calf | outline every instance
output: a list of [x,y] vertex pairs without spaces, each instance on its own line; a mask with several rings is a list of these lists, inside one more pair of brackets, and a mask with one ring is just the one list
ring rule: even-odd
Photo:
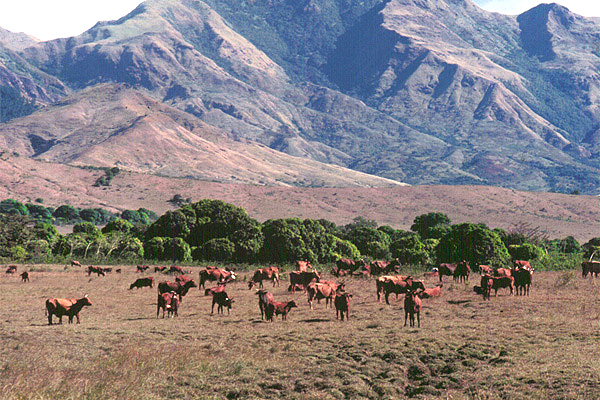
[[288,303],[282,302],[276,302],[272,301],[267,304],[266,311],[266,317],[267,321],[273,322],[274,315],[282,315],[282,320],[287,320],[287,315],[292,308],[298,307],[298,306],[294,299],[287,302]]
[[21,279],[23,283],[28,282],[29,280],[29,273],[26,271],[25,271],[20,275],[21,277]]
[[439,283],[436,287],[432,288],[427,288],[423,290],[418,292],[418,296],[422,299],[426,298],[439,297],[441,296],[442,291],[443,283]]
[[489,300],[490,298],[491,290],[494,282],[492,277],[488,274],[483,274],[481,277],[480,285],[481,289],[481,293],[483,297],[483,300]]
[[346,292],[342,292],[336,294],[334,301],[335,306],[336,310],[336,319],[338,319],[338,315],[341,319],[341,321],[344,321],[344,312],[346,315],[346,320],[350,319],[349,318],[349,301],[352,296],[352,294]]
[[178,296],[171,296],[170,306],[167,310],[167,316],[170,318],[179,316],[178,315],[178,310],[180,307],[181,302]]
[[233,299],[229,298],[226,292],[222,291],[223,292],[218,292],[213,294],[213,298],[211,311],[211,315],[214,314],[214,305],[216,304],[218,305],[217,312],[223,314],[223,307],[227,307],[228,311],[228,315],[230,314],[231,306]]
[[84,306],[89,306],[93,305],[86,294],[83,298],[79,299],[52,298],[46,300],[46,311],[48,318],[48,324],[52,326],[52,316],[55,315],[59,318],[59,324],[62,324],[62,317],[67,314],[68,318],[68,322],[72,323],[74,315],[76,317],[78,325],[80,322],[79,313]]
[[508,277],[505,276],[501,277],[493,277],[492,287],[490,288],[494,289],[495,293],[495,297],[497,297],[497,293],[498,289],[503,288],[509,288],[510,290],[510,295],[514,294],[513,293],[514,285],[514,278],[511,276]]
[[266,314],[266,309],[268,304],[274,301],[274,299],[273,294],[270,293],[263,289],[259,289],[256,293],[258,296],[258,301],[259,307],[261,314],[261,320],[264,320],[265,312]]
[[415,322],[415,313],[417,317],[418,326],[420,329],[420,312],[422,303],[421,300],[415,291],[411,290],[407,290],[404,302],[405,317],[405,321],[404,325],[406,328],[407,317],[410,317],[410,326],[414,328]]
[[139,278],[131,284],[129,290],[136,288],[148,287],[153,288],[154,281],[154,277],[147,277],[145,278]]
[[157,319],[162,308],[162,318],[166,317],[165,316],[165,311],[166,311],[170,310],[172,303],[173,298],[177,298],[177,293],[173,291],[169,291],[171,292],[160,293],[158,294],[157,301],[157,317],[156,315]]

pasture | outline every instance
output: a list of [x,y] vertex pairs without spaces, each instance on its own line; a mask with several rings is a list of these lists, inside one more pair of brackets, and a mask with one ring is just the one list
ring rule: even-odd
[[[403,295],[398,302],[392,294],[390,306],[376,302],[374,279],[345,278],[346,290],[352,294],[349,322],[337,321],[334,308],[326,309],[323,301],[310,311],[304,292],[287,293],[287,272],[278,288],[265,281],[265,288],[274,293],[276,302],[295,298],[300,307],[291,310],[286,321],[262,322],[254,290],[248,290],[247,280],[252,272],[241,273],[238,282],[227,285],[228,295],[235,300],[231,315],[210,315],[211,297],[204,297],[204,291],[194,287],[183,300],[178,318],[156,318],[157,287],[127,290],[136,277],[154,276],[157,281],[175,279],[158,273],[135,273],[135,266],[118,266],[124,273],[88,277],[83,268],[63,269],[63,265],[43,266],[20,265],[16,275],[0,275],[0,399],[457,399],[600,399],[600,282],[582,279],[580,271],[535,272],[530,297],[509,296],[506,288],[486,302],[472,291],[472,286],[479,283],[479,274],[472,274],[469,282],[459,285],[446,276],[441,298],[423,300],[420,329],[404,327]],[[48,326],[44,302],[49,297],[81,297],[87,293],[93,305],[80,311],[81,323]],[[31,268],[31,282],[21,283],[18,273]],[[426,287],[434,287],[438,278],[425,280]],[[197,283],[199,266],[190,275]],[[327,279],[341,281],[326,274]]]

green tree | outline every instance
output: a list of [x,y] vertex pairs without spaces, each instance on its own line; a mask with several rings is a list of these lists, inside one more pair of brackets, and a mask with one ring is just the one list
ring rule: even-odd
[[144,255],[146,259],[157,260],[164,260],[164,246],[165,238],[161,237],[154,237],[144,242]]
[[28,213],[33,219],[45,221],[50,221],[52,218],[52,214],[49,209],[43,206],[36,204],[28,203],[24,206],[26,206]]
[[90,222],[80,222],[82,223],[78,223],[73,226],[73,233],[83,233],[89,235],[96,236],[100,235],[101,231],[94,224]]
[[[419,265],[427,264],[432,262],[430,252],[426,245],[421,241],[418,234],[412,234],[400,238],[392,243],[390,247],[392,257],[398,259],[402,264]],[[436,240],[434,239],[426,239],[429,240]]]
[[106,234],[106,233],[118,231],[127,234],[131,232],[133,228],[133,224],[123,219],[116,219],[111,221],[106,225],[102,228],[102,233]]
[[29,214],[27,207],[20,202],[13,199],[8,199],[0,201],[0,214],[13,214],[20,215],[24,216]]
[[204,260],[219,261],[232,261],[235,251],[235,246],[233,242],[226,238],[218,238],[216,239],[212,239],[202,245],[201,250],[202,257]]
[[187,261],[191,260],[191,249],[188,243],[181,238],[164,238],[164,247],[163,260],[183,261]]
[[56,209],[53,213],[53,217],[57,219],[61,219],[68,222],[74,222],[80,219],[79,215],[79,211],[74,207],[69,205],[62,205]]
[[373,258],[389,258],[389,246],[391,243],[391,238],[383,231],[368,227],[360,227],[347,232],[345,238],[353,243],[363,255],[369,256]]
[[410,229],[414,232],[416,232],[420,235],[422,239],[435,238],[440,239],[446,231],[451,222],[450,218],[445,214],[437,212],[430,212],[430,213],[417,216],[414,221]]
[[508,250],[513,260],[534,260],[541,259],[544,255],[543,249],[533,244],[529,243],[524,243],[519,245],[515,244],[508,246]]
[[436,251],[438,261],[445,262],[457,262],[463,260],[469,261],[471,265],[488,264],[499,266],[505,265],[509,259],[509,254],[497,233],[489,229],[483,224],[462,223],[462,224],[453,225],[451,230],[441,238]]

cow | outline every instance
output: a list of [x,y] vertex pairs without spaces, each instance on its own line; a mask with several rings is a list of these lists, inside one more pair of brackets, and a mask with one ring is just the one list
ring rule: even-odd
[[7,271],[6,269],[6,274],[12,274],[16,273],[17,269],[17,266],[15,265],[9,265]]
[[409,290],[415,291],[418,289],[425,290],[423,282],[418,280],[414,280],[410,275],[404,279],[398,280],[389,280],[384,283],[383,292],[387,304],[389,305],[389,294],[394,292],[397,296],[400,294],[405,293]]
[[185,275],[178,275],[175,279],[176,282],[184,283],[192,280],[191,278]]
[[385,283],[390,280],[397,281],[407,278],[407,276],[398,275],[392,276],[394,275],[385,275],[377,278],[376,279],[376,285],[377,301],[381,303],[381,296],[382,296]]
[[199,283],[198,287],[205,288],[205,282],[210,281],[223,282],[227,283],[236,279],[236,274],[232,271],[225,270],[218,268],[209,266],[199,272]]
[[478,265],[477,269],[476,269],[479,273],[481,275],[486,275],[484,274],[493,275],[493,270],[490,266],[486,265]]
[[130,285],[129,290],[136,288],[148,287],[153,288],[154,282],[154,278],[152,277],[148,277],[144,278],[139,278]]
[[583,262],[582,263],[582,277],[585,278],[589,272],[592,278],[593,276],[597,277],[600,272],[600,262],[598,261],[585,261]]
[[59,318],[59,324],[62,324],[62,317],[67,314],[68,318],[68,322],[72,323],[74,315],[76,317],[78,325],[80,322],[79,313],[84,306],[91,306],[92,304],[88,297],[87,293],[85,296],[80,299],[50,298],[46,300],[46,311],[48,318],[48,324],[52,326],[52,316],[55,315]]
[[454,280],[459,282],[460,283],[468,281],[469,275],[471,270],[470,269],[469,263],[465,261],[462,261],[457,264],[453,274],[453,278]]
[[165,316],[165,312],[171,309],[173,299],[178,297],[176,291],[171,291],[169,292],[159,293],[157,299],[157,312],[156,316],[158,319],[161,308],[162,310],[162,318],[166,317]]
[[533,267],[531,266],[529,261],[521,260],[514,260],[513,263],[513,269],[524,269],[529,271],[533,271]]
[[292,284],[294,285],[289,285],[288,290],[289,291],[294,292],[299,291],[303,291],[305,290],[305,286],[301,284]]
[[184,295],[186,295],[190,288],[197,286],[193,280],[191,280],[183,283],[181,282],[175,282],[163,281],[158,284],[158,290],[159,294],[175,291],[179,296],[180,301]]
[[338,269],[338,271],[343,270],[350,271],[348,272],[353,272],[362,267],[366,267],[367,265],[364,261],[363,259],[356,261],[349,259],[343,258],[336,261],[336,265]]
[[492,287],[494,282],[492,277],[488,274],[483,274],[481,277],[480,285],[481,291],[482,297],[483,295],[483,300],[490,300],[490,296]]
[[341,318],[341,321],[344,321],[344,312],[346,315],[346,320],[349,320],[349,302],[352,294],[343,291],[337,293],[334,300],[334,304],[336,309],[336,319]]
[[170,318],[174,317],[178,317],[178,311],[180,307],[181,301],[178,296],[171,296],[170,306],[167,310],[167,316]]
[[115,272],[118,274],[121,274],[122,270],[121,268],[118,268],[118,270],[117,268]]
[[297,286],[294,285],[302,285],[305,290],[309,283],[314,280],[319,283],[321,277],[317,271],[307,272],[291,271],[289,274],[290,281],[290,285],[288,291],[294,292]]
[[389,261],[386,261],[374,260],[369,264],[369,268],[370,274],[374,275],[378,275],[384,273],[388,270],[388,266],[393,262]]
[[96,273],[98,277],[99,276],[105,276],[105,272],[104,272],[103,268],[95,266],[90,266],[92,265],[88,266],[88,270],[87,271],[89,277],[91,274],[92,273]]
[[265,313],[267,321],[273,322],[274,316],[278,315],[282,315],[282,321],[287,320],[287,315],[292,308],[298,307],[297,303],[293,300],[287,302],[278,302],[272,301],[267,304],[266,307]]
[[226,292],[222,291],[223,292],[218,292],[213,294],[212,306],[211,311],[211,315],[215,314],[214,313],[214,305],[216,304],[218,305],[217,312],[223,314],[223,307],[227,307],[228,311],[228,316],[230,313],[231,305],[234,301],[233,299],[229,298]]
[[271,280],[274,288],[276,284],[279,286],[279,269],[276,267],[267,267],[256,270],[248,285],[249,289],[252,289],[253,286],[258,283],[259,288],[263,288],[262,280]]
[[493,280],[491,289],[494,289],[495,293],[495,297],[497,297],[497,293],[498,289],[503,288],[509,288],[510,290],[510,295],[514,294],[513,293],[514,285],[514,278],[511,276],[503,276],[499,277],[493,277],[492,280]]
[[22,282],[24,283],[29,281],[29,273],[26,271],[25,271],[20,274]]
[[154,271],[155,273],[159,272],[162,272],[166,270],[168,268],[165,266],[156,266],[154,267]]
[[174,273],[185,274],[185,272],[182,267],[178,266],[171,266],[167,272],[168,273]]
[[150,266],[144,265],[140,265],[136,266],[136,272],[142,273],[146,271],[149,267]]
[[427,288],[423,290],[418,292],[418,296],[422,299],[426,298],[439,297],[441,296],[442,292],[443,283],[441,283],[432,288]]
[[298,260],[300,261],[296,261],[296,271],[303,272],[304,272],[308,271],[309,267],[311,269],[313,269],[312,265],[311,265],[310,261],[302,261]]
[[451,264],[449,263],[440,263],[438,267],[439,281],[443,283],[443,277],[444,275],[449,276],[453,276],[454,278],[454,273],[456,269],[457,265],[456,263]]
[[306,286],[306,290],[309,304],[311,311],[313,308],[312,304],[315,299],[319,301],[319,303],[321,299],[326,299],[326,309],[331,302],[332,305],[336,294],[336,286],[329,283],[322,283],[312,282]]
[[532,280],[532,271],[523,267],[515,269],[514,268],[511,272],[514,279],[515,291],[515,295],[529,295],[529,292]]
[[272,302],[274,301],[274,299],[273,294],[263,289],[258,289],[256,293],[258,295],[259,303],[259,307],[261,314],[261,320],[264,320],[267,305]]
[[351,275],[352,273],[352,272],[347,270],[341,269],[341,270],[336,266],[330,270],[331,275],[338,277],[342,277],[344,276]]
[[214,293],[216,293],[224,291],[226,287],[226,284],[224,283],[218,283],[217,286],[210,288],[205,289],[205,296],[214,295]]
[[439,276],[438,269],[439,268],[435,267],[430,271],[428,271],[423,274],[424,278],[434,278]]
[[497,277],[511,277],[512,275],[511,269],[505,268],[497,268],[494,272],[494,276]]
[[415,323],[415,313],[417,317],[418,326],[420,329],[420,312],[422,303],[416,291],[409,289],[406,293],[404,303],[405,317],[405,321],[404,325],[406,328],[407,318],[410,317],[410,327],[414,327]]
[[70,266],[73,267],[73,266],[82,267],[81,263],[79,261],[75,260],[71,260]]
[[107,267],[102,269],[105,274],[107,273],[111,273],[113,269],[112,267]]

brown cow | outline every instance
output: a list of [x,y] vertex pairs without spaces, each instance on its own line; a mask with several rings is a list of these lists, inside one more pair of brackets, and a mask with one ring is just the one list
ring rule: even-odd
[[229,316],[231,308],[231,304],[235,301],[229,297],[225,291],[221,291],[213,294],[212,306],[211,311],[211,316],[214,312],[214,305],[217,304],[218,306],[217,313],[223,314],[223,307],[227,307]]
[[454,280],[459,282],[460,283],[468,281],[469,275],[471,270],[470,269],[469,263],[465,261],[462,261],[457,264],[453,274],[453,278]]
[[89,306],[93,305],[86,294],[83,298],[79,299],[52,298],[46,300],[46,311],[48,318],[48,324],[52,326],[52,316],[55,315],[59,318],[59,324],[62,324],[62,317],[67,314],[68,318],[68,322],[72,323],[74,315],[76,317],[78,325],[80,322],[79,313],[84,306]]
[[449,276],[453,276],[454,278],[454,273],[457,266],[456,262],[452,264],[448,263],[440,263],[438,267],[439,281],[443,283],[443,277],[444,275]]
[[387,261],[373,260],[369,265],[369,269],[371,274],[374,275],[378,275],[383,273],[387,271],[389,266],[392,262],[393,261]]
[[310,282],[311,283],[314,280],[319,283],[321,277],[317,271],[307,272],[291,271],[289,274],[290,281],[290,285],[287,290],[294,292],[296,289],[297,285],[302,285],[304,291]]
[[514,278],[515,292],[516,295],[527,295],[528,297],[532,279],[532,271],[523,267],[519,268],[511,270],[512,277]]
[[158,284],[158,290],[159,294],[175,291],[179,296],[180,301],[184,295],[186,295],[190,288],[197,286],[193,280],[182,282],[175,282],[163,281]]
[[529,261],[521,260],[515,260],[513,263],[513,269],[524,269],[529,271],[533,271],[533,267],[531,266]]
[[478,265],[477,270],[480,274],[481,275],[486,275],[484,274],[493,275],[493,270],[490,266],[486,265]]
[[167,272],[168,273],[174,273],[185,274],[185,272],[182,267],[178,266],[171,266]]
[[178,317],[178,311],[180,307],[181,301],[178,296],[171,296],[170,306],[167,310],[167,316],[170,318],[174,317]]
[[405,321],[404,325],[406,328],[407,317],[410,317],[410,327],[414,327],[415,323],[414,319],[415,313],[417,317],[418,326],[420,329],[420,312],[422,303],[421,300],[415,291],[409,289],[406,293],[404,303],[405,317]]
[[75,260],[71,260],[71,264],[70,262],[71,267],[75,266],[80,267],[82,267],[81,263],[79,261]]
[[329,282],[323,283],[312,282],[306,286],[306,290],[309,304],[311,310],[313,309],[312,302],[316,299],[319,303],[321,299],[326,299],[326,308],[328,308],[329,304],[332,304],[336,294],[336,285]]
[[168,268],[165,266],[155,266],[154,269],[155,274],[157,272],[162,272],[166,270]]
[[494,282],[492,277],[488,274],[483,274],[481,277],[480,285],[481,289],[481,293],[483,297],[483,300],[490,300],[491,290]]
[[104,272],[103,268],[95,266],[91,266],[91,264],[88,268],[87,272],[89,277],[91,274],[92,273],[96,273],[98,277],[99,276],[105,276],[105,272]]
[[509,288],[510,290],[510,295],[514,294],[513,293],[514,285],[514,278],[511,276],[505,277],[507,276],[502,276],[500,277],[493,277],[492,280],[493,280],[492,287],[495,291],[495,297],[497,297],[497,293],[498,289],[503,288]]
[[410,275],[404,279],[395,281],[389,280],[384,283],[383,292],[386,302],[389,306],[389,293],[395,293],[398,298],[399,294],[405,293],[409,290],[414,291],[418,289],[425,290],[423,282],[418,280],[414,280]]
[[346,320],[349,320],[349,300],[352,296],[352,294],[345,292],[341,292],[336,294],[334,301],[335,306],[336,310],[336,319],[341,318],[341,321],[344,321],[344,312],[346,315]]
[[385,275],[377,278],[376,279],[376,284],[377,302],[381,302],[383,292],[385,283],[390,280],[395,281],[399,281],[407,278],[407,276],[398,275],[392,276],[394,275]]
[[440,297],[442,293],[442,291],[443,283],[439,283],[436,287],[432,288],[427,288],[423,290],[418,292],[418,296],[423,299],[425,298]]
[[311,269],[313,269],[312,265],[311,265],[310,261],[296,261],[296,271],[303,272],[304,272],[308,271],[309,267]]
[[159,293],[157,299],[157,319],[162,308],[162,318],[166,317],[165,316],[165,311],[167,311],[171,308],[173,299],[178,297],[176,292],[172,291],[169,292]]
[[21,277],[21,279],[23,283],[28,282],[29,280],[29,273],[26,271],[25,271],[20,275]]
[[148,287],[153,288],[154,281],[154,277],[147,277],[145,278],[139,278],[131,284],[129,290],[136,288]]
[[287,315],[292,308],[298,307],[298,306],[294,299],[287,302],[288,303],[282,302],[276,302],[272,301],[267,304],[265,313],[267,321],[273,322],[275,315],[282,315],[282,321],[287,320]]
[[214,295],[214,293],[216,293],[224,291],[226,287],[226,284],[224,283],[218,283],[217,286],[211,288],[205,289],[205,296]]
[[600,272],[600,262],[598,261],[585,261],[583,262],[582,263],[582,277],[585,278],[589,272],[592,278],[593,276],[597,277]]
[[175,279],[176,282],[184,283],[193,279],[185,275],[178,275]]
[[494,276],[497,277],[508,277],[512,276],[511,270],[507,268],[497,268],[494,272]]
[[7,271],[6,269],[6,274],[12,274],[16,273],[17,269],[17,266],[15,265],[9,265]]
[[208,281],[224,282],[227,283],[236,279],[236,276],[234,272],[210,266],[209,266],[204,270],[199,271],[199,278],[200,282],[198,287],[205,288],[205,283]]
[[141,273],[147,270],[150,267],[147,265],[140,265],[136,266],[136,272],[140,272]]
[[263,288],[262,280],[271,280],[274,288],[276,284],[279,286],[279,269],[276,267],[265,267],[267,268],[262,268],[255,271],[253,276],[248,285],[249,289],[252,289],[253,286],[258,283],[259,288]]
[[354,260],[343,258],[336,261],[337,270],[339,271],[344,270],[351,272],[351,273],[362,267],[366,267],[367,265],[363,259],[356,261]]
[[267,305],[275,300],[272,294],[263,289],[258,289],[256,293],[258,295],[259,303],[259,307],[261,314],[261,320],[264,320]]

